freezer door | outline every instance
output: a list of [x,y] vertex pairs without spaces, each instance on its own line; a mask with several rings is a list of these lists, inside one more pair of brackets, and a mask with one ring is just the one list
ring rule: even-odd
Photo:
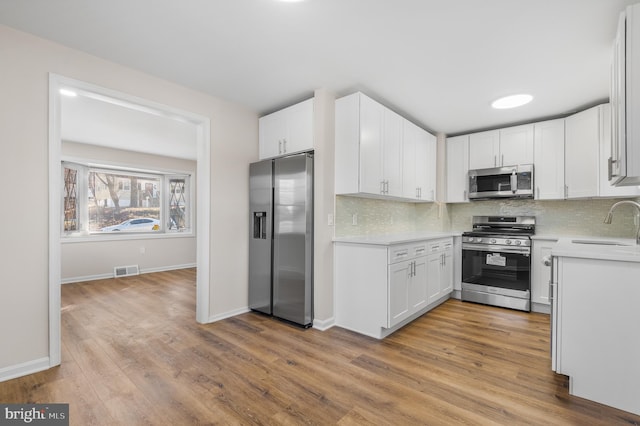
[[274,160],[274,240],[273,289],[273,315],[304,326],[312,325],[313,316],[313,156],[306,153]]
[[272,265],[272,256],[273,190],[273,162],[269,160],[250,164],[250,193],[249,238],[249,305],[250,309],[272,315],[272,287],[271,283]]

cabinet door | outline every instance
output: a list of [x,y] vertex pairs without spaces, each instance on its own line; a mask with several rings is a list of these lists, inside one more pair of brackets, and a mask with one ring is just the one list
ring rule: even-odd
[[416,165],[419,163],[418,156],[420,140],[419,129],[416,125],[404,119],[403,128],[402,155],[403,159],[402,166],[402,183],[403,189],[402,194],[404,198],[419,199],[418,182],[418,170]]
[[427,279],[428,303],[430,304],[440,298],[441,294],[442,257],[440,252],[429,254],[427,261]]
[[452,292],[453,288],[454,270],[453,250],[452,243],[449,243],[446,248],[442,255],[442,272],[441,277],[440,296],[443,296]]
[[435,201],[436,197],[436,183],[437,175],[436,171],[437,157],[437,139],[434,135],[422,130],[420,142],[417,147],[416,157],[417,179],[421,199],[427,201]]
[[297,104],[285,109],[287,125],[287,135],[283,143],[283,151],[288,154],[295,152],[305,151],[313,149],[313,106],[314,98]]
[[565,151],[565,128],[564,119],[557,119],[534,124],[534,172],[535,198],[541,200],[564,199]]
[[384,107],[366,96],[360,96],[360,191],[364,193],[376,194],[380,194],[384,193],[383,176],[383,135]]
[[599,141],[599,108],[597,106],[565,118],[565,174],[566,198],[577,198],[594,197],[598,195],[599,183],[599,165],[598,161]]
[[531,264],[531,302],[546,305],[550,305],[549,292],[549,287],[551,268],[543,263],[546,256],[550,257],[552,251],[556,244],[556,241],[534,240],[533,244]]
[[282,141],[286,138],[287,130],[286,122],[284,114],[280,111],[261,117],[259,120],[259,158],[262,159],[274,157],[282,154]]
[[474,169],[489,168],[498,166],[499,140],[499,131],[497,130],[477,133],[469,135],[469,169]]
[[389,266],[388,297],[388,327],[394,326],[409,316],[410,314],[409,292],[412,268],[412,262],[408,261],[397,263]]
[[532,164],[534,159],[534,128],[532,124],[517,126],[499,130],[500,138],[500,154],[497,160],[497,164],[501,166],[510,166],[522,164]]
[[411,279],[409,297],[412,314],[427,306],[428,302],[428,289],[427,285],[428,281],[427,268],[427,256],[422,256],[417,258],[413,262],[413,276]]
[[599,180],[600,184],[599,193],[600,197],[634,197],[640,195],[640,186],[620,186],[616,187],[611,185],[608,178],[609,174],[608,167],[609,167],[608,160],[612,155],[611,151],[612,147],[611,140],[612,134],[611,130],[612,120],[611,108],[610,104],[605,104],[600,107],[600,129],[599,142],[600,154],[599,158],[600,168],[600,176]]
[[446,203],[468,202],[468,181],[469,159],[469,135],[464,135],[446,139]]
[[402,145],[403,117],[384,107],[384,118],[383,131],[384,137],[382,142],[383,154],[382,162],[383,164],[383,177],[386,183],[386,195],[402,197]]
[[611,117],[611,145],[607,150],[609,153],[605,160],[608,162],[611,156],[611,169],[609,172],[607,164],[607,178],[612,183],[618,182],[622,176],[626,175],[625,131],[625,70],[625,47],[626,43],[625,18],[624,14],[620,14],[616,37],[614,41],[610,80],[611,84],[610,91]]
[[437,148],[436,137],[427,132],[409,121],[404,120],[402,153],[403,159],[402,179],[403,183],[403,197],[428,201],[435,201],[436,162],[436,150]]

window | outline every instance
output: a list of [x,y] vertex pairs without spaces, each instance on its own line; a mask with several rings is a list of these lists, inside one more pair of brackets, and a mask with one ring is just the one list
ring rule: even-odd
[[63,201],[64,215],[64,231],[78,231],[78,211],[77,188],[77,170],[68,168],[64,168],[64,197]]
[[129,233],[159,233],[182,232],[189,231],[191,210],[189,204],[190,176],[156,173],[142,173],[121,169],[105,169],[63,162],[64,178],[63,203],[64,207],[63,222],[63,232],[66,236]]

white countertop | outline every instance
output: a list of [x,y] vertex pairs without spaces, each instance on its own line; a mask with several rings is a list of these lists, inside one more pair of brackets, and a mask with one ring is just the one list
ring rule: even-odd
[[[640,246],[636,244],[635,239],[620,238],[583,237],[563,237],[559,238],[556,246],[551,253],[554,256],[617,261],[630,262],[640,262]],[[612,243],[617,243],[617,245],[611,244]]]
[[385,246],[420,241],[457,236],[461,236],[461,233],[453,232],[447,232],[435,233],[425,232],[423,233],[388,234],[378,235],[350,236],[344,237],[337,237],[332,240],[336,243],[362,244],[373,245],[381,245]]

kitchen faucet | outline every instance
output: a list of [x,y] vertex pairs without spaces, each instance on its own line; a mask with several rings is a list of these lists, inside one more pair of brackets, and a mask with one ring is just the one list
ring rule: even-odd
[[[635,207],[638,211],[638,215],[640,216],[640,207],[640,203],[633,201],[628,200],[625,200],[614,203],[611,207],[605,219],[604,218],[604,223],[608,224],[612,224],[613,211],[620,205],[629,204]],[[640,217],[639,218],[636,229],[636,244],[640,246]]]

